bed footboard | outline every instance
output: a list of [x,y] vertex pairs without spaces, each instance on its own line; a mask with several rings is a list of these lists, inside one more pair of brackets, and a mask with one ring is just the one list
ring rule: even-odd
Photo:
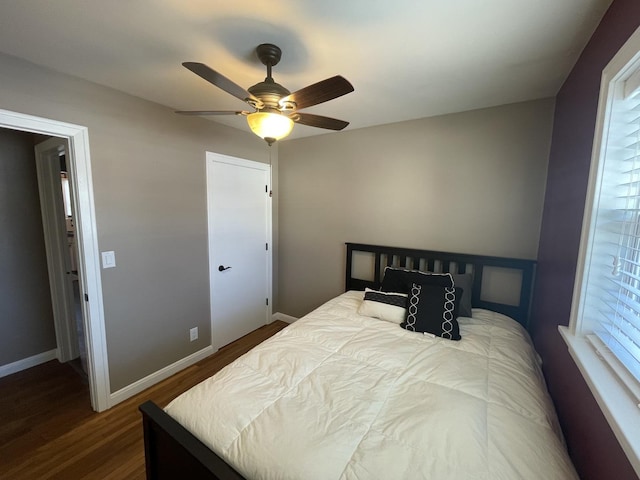
[[143,419],[143,423],[146,469],[148,480],[171,480],[187,478],[191,480],[209,479],[230,480],[245,480],[242,476],[211,450],[182,426],[150,400],[139,406]]

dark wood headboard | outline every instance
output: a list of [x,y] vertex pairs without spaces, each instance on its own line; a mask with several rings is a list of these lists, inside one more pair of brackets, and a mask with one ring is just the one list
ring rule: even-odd
[[[495,311],[506,315],[516,320],[529,330],[532,291],[535,277],[536,261],[532,260],[424,250],[352,243],[347,243],[345,290],[362,290],[366,288],[379,289],[386,266],[394,266],[414,270],[448,273],[471,273],[473,277],[472,306]],[[504,303],[487,299],[483,295],[484,275],[493,269],[504,269],[519,272],[521,277],[519,296],[514,302]],[[360,254],[371,257],[372,266],[369,280],[353,277],[354,257]]]

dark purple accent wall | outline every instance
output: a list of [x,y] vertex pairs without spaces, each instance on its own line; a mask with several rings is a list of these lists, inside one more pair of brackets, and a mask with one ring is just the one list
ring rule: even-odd
[[555,403],[572,459],[582,480],[609,479],[637,479],[635,473],[595,401],[558,331],[558,325],[568,325],[588,179],[602,70],[640,24],[640,0],[614,0],[557,96],[545,200],[538,256],[538,273],[533,305],[534,343],[543,360],[543,368],[551,395]]

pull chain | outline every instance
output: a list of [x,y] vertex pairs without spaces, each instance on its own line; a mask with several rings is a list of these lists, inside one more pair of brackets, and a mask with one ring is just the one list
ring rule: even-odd
[[272,183],[272,177],[273,179],[272,170],[272,153],[271,144],[269,144],[269,168],[270,166],[269,172],[270,176],[269,183],[270,190],[269,191],[269,196],[271,197],[273,196]]

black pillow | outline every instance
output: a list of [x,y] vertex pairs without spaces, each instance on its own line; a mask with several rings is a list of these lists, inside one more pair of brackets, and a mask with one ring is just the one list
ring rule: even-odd
[[[430,272],[423,272],[416,270],[409,270],[393,267],[386,267],[380,290],[386,292],[408,293],[413,283],[421,284],[425,282],[427,276],[447,275]],[[473,279],[471,274],[451,274],[456,287],[460,287],[462,290],[458,315],[466,317],[472,317],[472,312],[471,308],[472,284]]]
[[447,286],[435,284],[418,284],[414,283],[409,293],[405,321],[400,325],[407,330],[417,332],[428,333],[451,340],[461,340],[457,319],[457,312],[462,292],[459,287]]

